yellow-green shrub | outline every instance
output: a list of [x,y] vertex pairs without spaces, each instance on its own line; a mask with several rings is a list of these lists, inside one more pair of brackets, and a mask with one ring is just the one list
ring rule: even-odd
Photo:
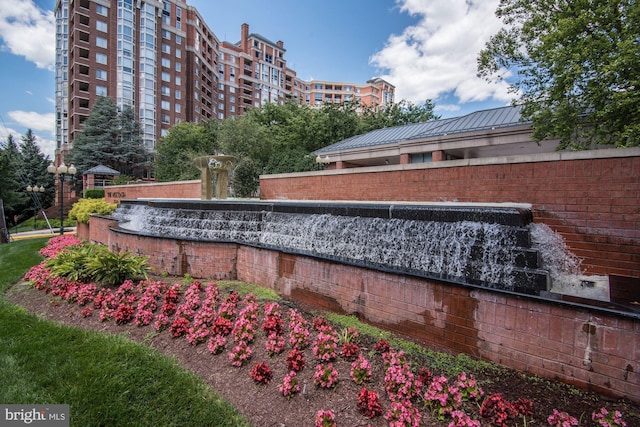
[[89,220],[89,215],[94,214],[107,215],[112,213],[116,208],[118,204],[107,203],[104,198],[100,199],[81,199],[75,203],[69,213],[69,218],[74,219],[80,223],[88,224]]

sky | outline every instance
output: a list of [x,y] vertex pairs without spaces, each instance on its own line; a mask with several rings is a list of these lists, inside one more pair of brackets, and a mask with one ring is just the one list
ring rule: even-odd
[[[464,115],[474,111],[508,105],[513,97],[508,91],[507,83],[487,83],[476,76],[476,56],[491,36],[499,30],[501,23],[494,15],[499,0],[325,0],[321,1],[287,0],[187,0],[188,4],[195,7],[209,27],[221,41],[236,42],[240,40],[241,24],[248,23],[250,33],[256,33],[274,42],[283,41],[288,65],[304,80],[326,80],[362,84],[374,77],[384,78],[396,87],[395,101],[407,100],[418,105],[429,99],[435,104],[436,113],[444,118]],[[55,23],[53,13],[56,0],[0,0],[0,140],[4,142],[10,133],[18,140],[28,129],[32,130],[43,153],[53,159],[55,144]]]

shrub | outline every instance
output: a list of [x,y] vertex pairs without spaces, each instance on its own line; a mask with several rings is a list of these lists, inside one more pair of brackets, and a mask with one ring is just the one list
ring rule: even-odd
[[92,214],[107,215],[112,213],[116,209],[117,205],[115,204],[107,203],[104,198],[96,199],[90,199],[81,199],[73,205],[72,209],[69,212],[69,218],[75,220],[80,223],[89,224],[89,216]]
[[100,189],[94,188],[93,189],[89,189],[85,190],[84,195],[85,199],[99,199],[104,198],[105,193],[104,189]]

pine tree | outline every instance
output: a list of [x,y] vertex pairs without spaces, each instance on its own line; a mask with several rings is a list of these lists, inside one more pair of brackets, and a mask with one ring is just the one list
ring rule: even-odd
[[144,175],[147,162],[147,154],[142,142],[139,123],[135,120],[133,110],[127,105],[121,113],[111,99],[104,97],[98,97],[87,119],[84,123],[84,128],[76,137],[68,157],[68,162],[75,165],[79,174],[96,166],[101,165],[107,166],[122,173],[123,175],[140,176]]

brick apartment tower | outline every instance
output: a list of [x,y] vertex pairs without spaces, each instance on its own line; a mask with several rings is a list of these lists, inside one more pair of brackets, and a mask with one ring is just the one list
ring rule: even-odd
[[250,107],[258,108],[267,103],[283,103],[289,101],[315,106],[328,102],[356,101],[364,105],[383,106],[393,101],[394,86],[379,78],[375,78],[362,85],[321,81],[306,82],[298,78],[295,71],[287,67],[283,41],[273,42],[260,35],[250,33],[248,24],[241,25],[241,40],[237,43],[221,42],[196,9],[182,0],[58,0],[55,7],[56,24],[56,165],[63,161],[98,96],[109,96],[118,106],[131,105],[141,125],[145,147],[153,152],[156,142],[174,125],[182,121],[197,122],[213,118],[221,120],[241,115]]

